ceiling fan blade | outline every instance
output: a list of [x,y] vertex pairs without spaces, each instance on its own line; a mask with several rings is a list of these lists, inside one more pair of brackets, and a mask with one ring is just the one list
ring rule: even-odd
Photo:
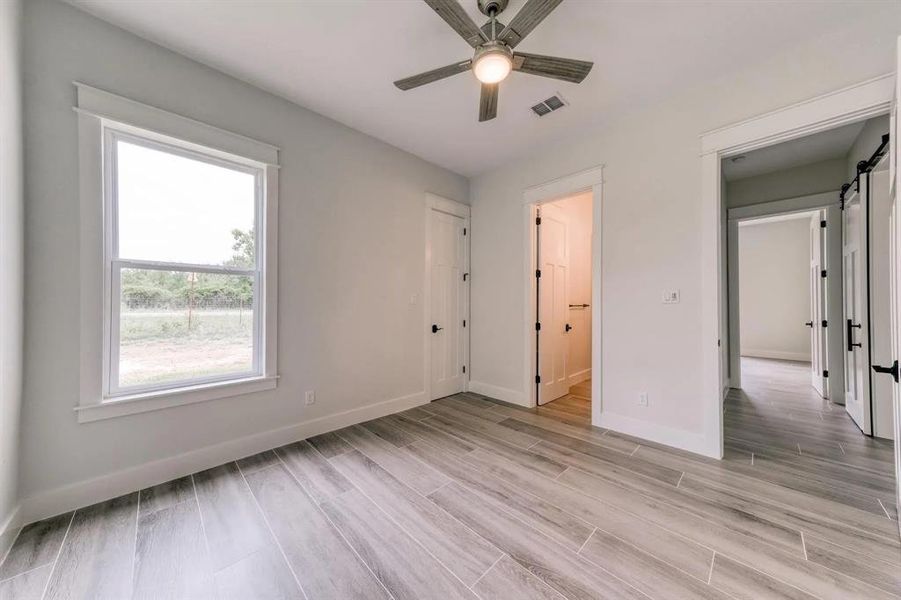
[[509,24],[498,36],[498,40],[502,41],[512,48],[518,44],[560,4],[563,0],[528,0],[525,5],[515,16]]
[[437,12],[439,16],[453,28],[469,45],[475,48],[488,40],[479,28],[472,20],[462,7],[457,0],[424,0],[431,8]]
[[481,94],[479,112],[479,121],[482,122],[496,118],[497,112],[497,108],[499,84],[481,84]]
[[395,86],[402,90],[407,90],[449,77],[468,70],[471,68],[471,59],[460,62],[408,77],[394,82]]
[[514,57],[513,70],[535,75],[553,78],[574,83],[581,83],[593,68],[593,62],[517,52]]

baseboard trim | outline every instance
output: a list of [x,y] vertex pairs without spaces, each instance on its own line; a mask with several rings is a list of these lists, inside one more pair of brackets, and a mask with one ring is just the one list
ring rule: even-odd
[[17,505],[12,510],[0,527],[0,565],[2,565],[18,534],[21,529],[21,505]]
[[19,522],[29,523],[100,502],[274,448],[303,439],[419,406],[428,403],[425,391],[416,393],[350,410],[216,444],[84,481],[70,484],[21,499]]
[[469,380],[468,390],[483,395],[509,403],[521,406],[528,406],[527,400],[522,392],[473,380]]
[[569,386],[576,385],[590,379],[591,377],[591,368],[589,368],[569,375],[568,380]]
[[776,350],[758,349],[741,349],[741,356],[745,357],[764,358],[802,362],[810,362],[811,358],[809,353],[797,352],[789,352]]
[[709,457],[717,459],[721,458],[719,448],[715,448],[703,435],[656,424],[621,415],[601,412],[599,426],[617,432]]

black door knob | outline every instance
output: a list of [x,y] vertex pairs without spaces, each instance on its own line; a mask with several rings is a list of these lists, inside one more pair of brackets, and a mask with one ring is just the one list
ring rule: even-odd
[[565,331],[568,332],[574,328],[569,324],[567,323],[565,326]]
[[433,324],[431,329],[432,331],[432,333],[436,333],[444,328],[439,327],[435,324]]

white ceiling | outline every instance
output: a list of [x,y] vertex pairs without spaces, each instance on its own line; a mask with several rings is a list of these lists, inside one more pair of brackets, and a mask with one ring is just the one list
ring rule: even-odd
[[822,161],[846,157],[865,124],[865,120],[848,125],[753,151],[739,157],[727,158],[723,160],[723,174],[727,181],[733,181],[810,164]]
[[[825,35],[862,14],[860,3],[801,1],[771,2],[741,0],[702,2],[567,0],[517,47],[522,51],[595,61],[594,69],[581,86],[514,72],[500,87],[498,119],[484,123],[477,122],[479,86],[471,72],[404,93],[391,85],[394,80],[471,57],[472,49],[421,0],[69,0],[72,4],[146,38],[459,173],[474,176],[548,143],[607,122],[630,108],[714,78],[736,67],[763,60],[808,38]],[[559,91],[571,106],[538,120],[528,107]],[[479,25],[486,19],[476,9],[476,0],[463,0],[463,4]],[[512,0],[499,20],[506,23],[525,1]]]

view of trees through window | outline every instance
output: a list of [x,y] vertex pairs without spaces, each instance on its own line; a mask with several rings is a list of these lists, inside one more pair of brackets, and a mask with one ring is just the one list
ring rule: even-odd
[[[126,268],[121,271],[121,288],[119,386],[143,385],[251,371],[253,366],[253,278],[246,275]],[[254,232],[235,229],[232,233],[234,240],[234,256],[223,265],[242,269],[254,269]]]
[[259,170],[158,143],[117,134],[113,138],[115,154],[115,190],[116,242],[110,264],[114,275],[114,293],[118,295],[118,335],[116,351],[112,356],[111,388],[114,393],[136,387],[176,385],[193,381],[253,375],[258,332],[255,327],[256,218]]

